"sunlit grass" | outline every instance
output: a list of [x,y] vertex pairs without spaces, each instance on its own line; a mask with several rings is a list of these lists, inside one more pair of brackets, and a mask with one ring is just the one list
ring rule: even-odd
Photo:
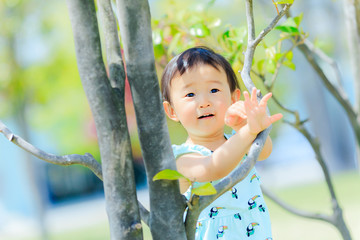
[[[340,240],[342,238],[338,230],[333,226],[328,223],[316,220],[302,218],[289,213],[278,206],[268,199],[267,202],[271,216],[273,233],[274,239],[281,240],[285,240],[289,239],[294,240],[320,240],[324,239],[329,240]],[[359,240],[360,238],[360,186],[360,175],[357,173],[348,173],[334,177],[334,181],[335,192],[339,202],[340,206],[343,210],[345,221],[350,230],[353,240]],[[292,206],[296,206],[296,208],[316,213],[331,214],[331,203],[329,191],[325,183],[318,183],[316,184],[306,185],[299,187],[286,189],[277,192],[281,198]]]
[[[267,204],[269,209],[272,222],[273,238],[277,240],[326,240],[341,240],[342,238],[337,229],[328,223],[299,217],[291,214],[281,208],[267,198]],[[353,240],[360,240],[360,175],[357,173],[348,173],[340,175],[334,177],[334,184],[337,197],[343,210],[345,220],[351,232]],[[312,184],[279,190],[275,191],[279,197],[291,205],[303,210],[320,213],[331,214],[331,203],[329,193],[325,183],[316,183]],[[107,221],[97,225],[70,231],[50,234],[49,240],[87,240],[110,239],[109,229]],[[150,232],[148,227],[144,224],[144,240],[151,240]],[[8,238],[7,240],[39,240],[32,238]]]
[[[90,228],[80,229],[79,229],[75,231],[67,232],[51,236],[50,240],[65,240],[63,239],[70,240],[93,240],[106,239],[110,239],[110,234],[108,230],[108,225],[106,221],[105,223],[94,226]],[[144,224],[143,223],[144,228],[143,226],[144,239],[151,239],[151,236],[149,228]]]

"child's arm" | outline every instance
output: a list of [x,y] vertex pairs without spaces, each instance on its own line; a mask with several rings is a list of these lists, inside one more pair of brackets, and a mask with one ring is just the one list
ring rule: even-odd
[[269,135],[266,140],[263,148],[259,155],[258,160],[258,161],[262,161],[268,158],[270,155],[272,151],[272,141]]
[[198,154],[186,154],[178,158],[176,162],[178,171],[188,178],[193,181],[203,182],[216,180],[226,176],[231,170],[235,168],[245,154],[253,140],[255,139],[256,135],[251,135],[245,126],[240,131],[235,134],[223,144],[215,150],[211,156],[205,156]]
[[247,123],[242,127],[229,139],[223,144],[215,150],[211,156],[203,156],[199,154],[185,154],[177,159],[177,167],[178,171],[188,178],[193,181],[203,182],[217,180],[226,176],[236,167],[248,150],[259,132],[267,128],[274,122],[280,119],[283,115],[279,114],[271,116],[266,116],[266,105],[268,100],[271,96],[271,94],[266,94],[259,104],[256,99],[256,89],[254,89],[250,100],[248,92],[244,93],[245,98],[244,105],[247,117]]

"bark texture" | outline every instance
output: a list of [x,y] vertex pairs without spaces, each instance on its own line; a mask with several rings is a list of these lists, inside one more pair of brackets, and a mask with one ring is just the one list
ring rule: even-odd
[[149,5],[147,0],[136,0],[130,1],[122,0],[118,0],[119,22],[121,36],[124,48],[124,54],[126,65],[127,75],[131,88],[135,109],[139,136],[141,144],[142,153],[145,164],[149,186],[150,198],[150,211],[149,223],[153,239],[186,239],[183,221],[183,212],[185,208],[185,202],[180,193],[177,181],[152,181],[153,176],[163,169],[176,169],[175,161],[172,150],[164,111],[163,110],[157,75],[155,69],[155,64],[152,40],[151,23]]
[[101,48],[94,1],[67,0],[74,36],[77,60],[80,77],[94,117],[102,161],[102,169],[107,212],[109,220],[111,239],[142,239],[142,235],[139,208],[137,202],[134,174],[132,162],[130,157],[131,149],[129,144],[125,113],[123,105],[123,96],[111,87],[102,58]]

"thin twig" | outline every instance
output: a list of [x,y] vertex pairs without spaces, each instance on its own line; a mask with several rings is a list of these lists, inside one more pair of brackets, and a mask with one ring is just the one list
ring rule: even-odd
[[339,207],[337,199],[331,179],[329,171],[327,166],[324,160],[320,150],[320,144],[317,139],[311,136],[310,132],[305,128],[303,124],[297,121],[296,123],[292,123],[287,121],[283,121],[286,123],[292,126],[300,132],[308,141],[312,147],[316,155],[316,158],[321,167],[325,177],[325,179],[329,189],[333,205],[334,212],[336,208]]
[[[320,144],[317,139],[311,136],[311,135],[304,125],[307,120],[300,120],[300,117],[297,111],[292,111],[283,106],[276,98],[274,95],[273,98],[278,106],[284,110],[294,115],[296,119],[294,123],[284,120],[284,122],[292,126],[305,136],[312,147],[316,155],[316,158],[321,167],[323,171],[328,188],[331,196],[331,200],[333,213],[330,217],[322,214],[315,214],[298,210],[288,205],[279,199],[274,196],[271,192],[265,190],[264,193],[276,203],[280,206],[292,213],[299,216],[309,218],[327,221],[333,225],[338,228],[342,235],[345,236],[344,239],[351,239],[350,235],[343,219],[342,210],[339,205],[334,189],[328,168],[324,160],[320,150]],[[265,84],[265,79],[262,77],[260,77],[264,84],[268,91],[269,90],[269,86]]]
[[283,208],[291,213],[302,217],[319,220],[322,220],[330,223],[333,224],[333,220],[332,220],[331,216],[325,215],[325,214],[306,212],[308,211],[299,210],[289,205],[280,199],[274,194],[266,188],[263,186],[261,186],[262,192],[273,201]]
[[249,47],[249,43],[251,43],[255,38],[255,26],[254,22],[253,7],[253,1],[251,0],[247,0],[245,1],[246,9],[246,14],[248,30],[248,49]]
[[316,59],[316,53],[312,52],[308,45],[305,43],[299,46],[299,48],[313,68],[317,73],[325,86],[328,90],[338,101],[342,106],[346,112],[352,126],[354,130],[358,143],[360,142],[360,115],[355,110],[351,104],[345,92],[341,88],[337,89],[330,81],[325,74],[319,63]]
[[255,46],[259,44],[264,37],[275,27],[278,22],[289,10],[291,6],[291,4],[286,4],[285,6],[280,12],[264,30],[260,32],[260,33],[257,38],[256,38],[252,44]]
[[[291,4],[286,4],[284,8],[281,10],[280,14],[276,16],[268,26],[263,30],[260,33],[255,40],[255,30],[252,0],[246,0],[246,9],[248,28],[248,44],[247,49],[245,53],[245,57],[243,70],[241,71],[241,75],[245,85],[249,91],[255,86],[252,81],[250,77],[250,72],[251,70],[254,53],[257,46],[263,39],[276,25],[281,18],[290,10]],[[261,94],[257,97],[261,98]]]
[[39,149],[20,137],[16,135],[9,129],[7,127],[1,120],[0,122],[0,132],[11,142],[38,158],[45,161],[53,164],[66,166],[71,165],[78,164],[86,167],[90,169],[98,178],[102,180],[102,168],[100,163],[96,161],[96,160],[89,152],[84,155],[79,155],[75,154],[67,155],[60,156],[48,153],[40,149]]
[[332,67],[335,75],[335,79],[338,85],[337,87],[341,89],[342,92],[343,90],[343,95],[345,95],[346,94],[343,87],[343,84],[341,76],[339,67],[336,61],[327,55],[320,49],[315,47],[313,43],[310,41],[306,39],[304,42],[304,44],[306,44],[310,51],[311,51],[315,54],[321,59]]
[[270,92],[272,92],[272,90],[275,84],[276,79],[279,73],[280,68],[282,65],[286,57],[287,53],[288,53],[294,50],[298,45],[303,44],[303,43],[305,40],[306,39],[300,40],[295,39],[294,43],[289,50],[286,51],[286,55],[285,53],[278,62],[276,68],[275,73],[274,73],[270,82],[271,83],[269,89]]
[[279,5],[273,0],[272,0],[273,4],[274,4],[277,11],[278,16],[279,14],[279,10],[277,5]]

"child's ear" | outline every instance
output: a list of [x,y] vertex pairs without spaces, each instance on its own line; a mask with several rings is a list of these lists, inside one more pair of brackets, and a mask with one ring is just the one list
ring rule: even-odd
[[237,88],[232,94],[232,103],[234,103],[240,100],[241,94],[241,90]]
[[164,110],[167,116],[172,120],[177,122],[180,120],[177,117],[177,116],[174,109],[168,101],[164,101],[163,104]]

